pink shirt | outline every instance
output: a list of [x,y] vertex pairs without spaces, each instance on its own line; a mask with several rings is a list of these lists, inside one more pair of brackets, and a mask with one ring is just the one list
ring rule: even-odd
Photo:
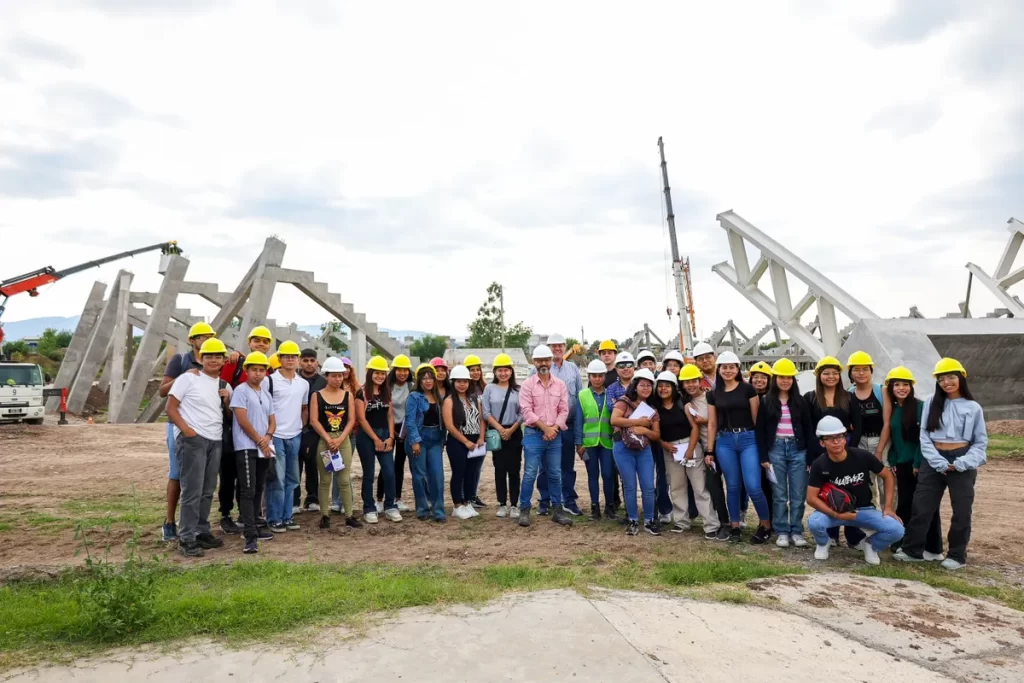
[[561,430],[567,430],[568,404],[568,392],[566,384],[560,379],[551,375],[547,387],[540,381],[539,375],[535,374],[526,379],[520,387],[519,396],[519,402],[524,424],[531,427],[535,427],[538,421],[550,426],[555,426]]

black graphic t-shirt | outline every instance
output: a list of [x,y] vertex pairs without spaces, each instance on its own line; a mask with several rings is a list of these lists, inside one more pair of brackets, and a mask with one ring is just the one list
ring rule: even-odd
[[826,453],[818,457],[811,466],[808,483],[812,487],[819,488],[826,482],[843,489],[852,497],[857,508],[872,506],[872,490],[870,484],[870,473],[879,473],[883,468],[882,462],[871,453],[858,448],[847,447],[847,457],[841,462],[833,462]]
[[854,408],[860,410],[862,429],[862,436],[880,436],[883,425],[883,420],[882,405],[872,392],[867,399],[859,399],[856,394],[851,392],[850,397]]
[[364,397],[364,389],[360,388],[356,394],[356,398],[365,402],[365,417],[371,428],[375,430],[380,429],[388,429],[388,411],[391,403],[386,402],[375,396],[372,400],[366,401]]

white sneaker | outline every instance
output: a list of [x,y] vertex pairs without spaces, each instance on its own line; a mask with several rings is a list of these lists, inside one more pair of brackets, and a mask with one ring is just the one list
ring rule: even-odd
[[779,534],[777,538],[776,543],[777,547],[786,548],[790,546],[790,537],[786,534]]
[[870,545],[867,538],[865,538],[856,545],[853,549],[864,551]]
[[829,543],[824,545],[817,545],[814,554],[814,559],[819,560],[827,560],[829,557],[829,551],[830,547]]
[[942,567],[948,570],[958,570],[966,568],[966,563],[961,563],[951,558],[945,558],[941,563],[941,567]]
[[508,508],[504,505],[500,505],[496,512],[496,517],[501,518],[506,518],[508,515]]
[[672,524],[673,519],[671,514],[661,514],[658,521],[662,524]]
[[377,502],[376,503],[376,509],[378,514],[383,513],[384,511],[384,503],[379,501]]
[[331,504],[329,508],[330,512],[340,513],[341,511],[341,506],[339,505]]
[[320,511],[320,506],[316,503],[311,503],[307,505],[307,511],[312,512],[316,512]]
[[394,522],[402,522],[402,517],[397,508],[392,508],[385,511],[384,515],[389,521]]
[[472,515],[466,510],[466,506],[461,505],[455,507],[453,511],[452,516],[457,519],[464,520],[469,519]]
[[402,500],[398,500],[396,503],[397,508],[399,512],[405,512],[410,511],[409,506],[405,504]]
[[509,519],[518,519],[520,515],[520,511],[518,507],[512,505],[509,512]]
[[298,514],[302,512],[302,509],[298,506],[293,506],[292,511],[292,515]]
[[467,513],[467,518],[471,518],[480,516],[478,511],[474,508],[472,504],[466,504],[464,507]]
[[935,561],[940,562],[945,559],[945,554],[937,554],[931,553],[927,551],[923,551],[923,559],[926,561]]
[[871,565],[880,565],[880,559],[878,554],[871,545],[865,540],[861,545],[863,545],[863,551],[865,562]]
[[894,559],[905,562],[922,562],[924,559],[914,558],[909,556],[901,549],[894,554]]
[[808,543],[801,534],[793,534],[790,538],[792,545],[799,548],[806,547]]
[[370,511],[364,514],[363,521],[370,524],[374,524],[378,523],[378,513]]

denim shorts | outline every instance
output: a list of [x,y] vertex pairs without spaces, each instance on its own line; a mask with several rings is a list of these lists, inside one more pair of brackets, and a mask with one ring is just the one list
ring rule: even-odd
[[175,446],[174,425],[170,421],[167,425],[166,439],[169,457],[169,467],[168,480],[178,481],[180,478],[180,472],[179,465],[175,450]]

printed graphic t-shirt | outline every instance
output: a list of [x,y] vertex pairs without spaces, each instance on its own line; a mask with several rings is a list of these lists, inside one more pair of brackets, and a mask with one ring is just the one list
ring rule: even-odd
[[883,468],[882,462],[871,453],[858,448],[848,447],[846,459],[841,462],[833,462],[826,453],[818,457],[811,466],[808,482],[809,486],[819,488],[826,482],[843,489],[852,497],[857,508],[872,506],[872,490],[870,484],[870,473],[879,473]]

